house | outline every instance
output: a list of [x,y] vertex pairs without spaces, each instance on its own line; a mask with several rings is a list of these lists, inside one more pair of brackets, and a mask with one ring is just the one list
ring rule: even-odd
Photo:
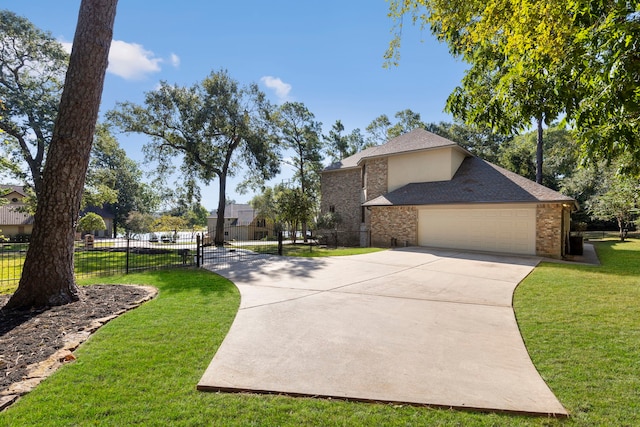
[[[273,226],[268,227],[268,222],[265,218],[258,216],[255,210],[248,204],[236,204],[234,203],[225,205],[225,228],[224,235],[225,240],[238,240],[242,241],[253,240],[259,240],[271,237],[275,237]],[[217,219],[217,213],[207,217],[209,234],[213,235],[215,231]]]
[[80,218],[90,212],[94,213],[100,216],[104,220],[105,226],[105,230],[95,230],[89,233],[94,235],[96,237],[100,237],[109,238],[114,237],[114,221],[115,217],[113,213],[106,209],[101,207],[92,206],[85,208],[80,214]]
[[412,245],[530,255],[560,258],[565,255],[567,248],[571,213],[577,206],[575,200],[479,158],[454,142],[422,129],[415,129],[382,145],[370,148],[329,166],[322,173],[322,212],[336,212],[341,219],[340,228],[344,230],[361,230],[361,243],[384,247]]
[[9,192],[2,197],[7,200],[7,203],[0,204],[0,234],[13,239],[29,236],[32,232],[33,224],[33,216],[28,212],[25,200],[27,196],[24,186],[4,185],[0,185],[0,189],[1,193]]

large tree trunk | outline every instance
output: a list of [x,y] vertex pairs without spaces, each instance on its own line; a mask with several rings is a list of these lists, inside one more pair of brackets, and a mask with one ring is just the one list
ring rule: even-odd
[[37,306],[62,305],[79,299],[74,274],[74,236],[79,214],[80,205],[95,127],[100,103],[116,11],[117,0],[82,0],[71,56],[52,139],[43,173],[42,189],[39,196],[30,246],[27,252],[19,287],[4,308],[25,308]]
[[543,174],[542,170],[543,166],[543,119],[538,117],[537,122],[537,135],[536,158],[536,181],[539,185],[543,183]]

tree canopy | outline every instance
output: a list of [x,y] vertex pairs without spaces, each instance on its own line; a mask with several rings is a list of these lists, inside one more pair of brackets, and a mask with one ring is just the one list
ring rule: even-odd
[[323,135],[326,153],[332,162],[336,162],[340,160],[355,154],[370,146],[365,140],[359,128],[354,129],[350,134],[342,134],[345,130],[344,126],[340,120],[336,120],[328,134],[329,135]]
[[2,167],[21,181],[31,183],[37,196],[41,193],[43,168],[48,148],[51,141],[69,58],[62,45],[53,38],[51,34],[36,28],[30,21],[7,10],[0,10],[0,98],[3,103],[3,111],[0,117],[0,140],[4,141]]
[[198,182],[207,184],[218,177],[219,183],[218,219],[215,239],[216,245],[224,242],[224,217],[227,177],[231,176],[244,166],[247,173],[264,180],[272,177],[280,170],[272,128],[271,117],[272,108],[256,84],[241,87],[225,70],[212,73],[202,81],[190,87],[182,87],[161,82],[159,88],[146,94],[144,105],[137,105],[129,102],[119,103],[116,110],[108,112],[109,119],[123,131],[139,133],[150,136],[150,142],[145,145],[144,150],[148,159],[157,162],[159,174],[166,176],[174,169],[176,158],[181,158],[180,174],[186,187],[191,189],[190,194],[197,194]]
[[283,161],[292,167],[294,171],[293,181],[297,184],[297,196],[298,200],[296,210],[299,214],[299,218],[302,224],[304,238],[306,242],[306,228],[319,195],[320,185],[320,173],[322,169],[322,143],[320,139],[321,129],[321,123],[317,122],[313,114],[300,102],[287,102],[279,107],[275,116],[275,120],[282,148],[291,150],[293,154],[290,159]]
[[136,162],[128,157],[125,151],[120,146],[107,125],[99,124],[96,129],[92,148],[90,165],[88,171],[84,205],[91,206],[103,206],[114,215],[114,235],[117,235],[119,229],[123,228],[130,213],[135,211],[143,213],[150,213],[155,211],[159,203],[159,196],[152,186],[142,181],[143,173]]
[[401,29],[404,15],[408,14],[414,23],[429,27],[438,39],[447,43],[452,53],[470,64],[460,87],[453,92],[447,103],[448,111],[468,122],[489,124],[503,132],[524,130],[535,120],[541,137],[542,123],[549,124],[563,113],[576,128],[578,140],[583,144],[583,153],[593,160],[600,158],[612,159],[624,152],[631,153],[636,160],[640,159],[640,137],[638,127],[640,108],[640,57],[640,10],[638,1],[615,0],[610,2],[537,0],[395,0],[390,3],[391,16],[396,19],[396,32],[386,56],[389,63],[397,63],[399,59]]

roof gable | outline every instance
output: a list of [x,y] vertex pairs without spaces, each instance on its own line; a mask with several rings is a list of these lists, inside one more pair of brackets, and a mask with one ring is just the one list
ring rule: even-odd
[[332,171],[358,167],[362,161],[369,158],[384,157],[418,151],[428,150],[449,147],[463,151],[468,155],[471,155],[468,151],[458,145],[457,143],[421,128],[418,128],[392,139],[386,143],[381,145],[368,148],[354,155],[332,164],[323,170],[326,171]]
[[387,194],[366,202],[364,206],[424,205],[447,204],[487,203],[525,203],[556,202],[575,203],[574,199],[536,183],[519,175],[476,157],[469,157],[464,160],[452,180],[422,183],[411,183]]

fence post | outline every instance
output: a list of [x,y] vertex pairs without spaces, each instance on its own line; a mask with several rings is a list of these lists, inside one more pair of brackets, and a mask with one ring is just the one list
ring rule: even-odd
[[281,256],[283,255],[283,233],[284,232],[280,231],[278,233],[278,255]]
[[201,234],[198,233],[196,236],[196,266],[199,268],[201,265],[201,257],[200,259],[201,253]]
[[131,236],[127,235],[126,253],[125,270],[125,274],[129,274],[129,263],[130,243],[130,237]]

